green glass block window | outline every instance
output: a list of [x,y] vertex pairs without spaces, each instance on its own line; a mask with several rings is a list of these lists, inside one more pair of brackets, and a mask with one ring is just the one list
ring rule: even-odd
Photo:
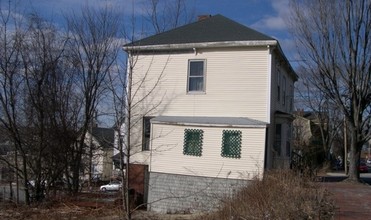
[[186,155],[197,156],[201,156],[202,154],[203,134],[203,130],[197,129],[185,129],[184,136],[184,143],[183,154]]
[[237,130],[223,130],[222,147],[221,157],[237,158],[241,158],[241,148],[242,132]]

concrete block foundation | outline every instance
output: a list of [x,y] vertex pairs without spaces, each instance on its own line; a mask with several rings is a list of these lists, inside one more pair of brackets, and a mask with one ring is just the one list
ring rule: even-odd
[[238,192],[239,189],[248,185],[250,181],[238,179],[217,178],[193,176],[171,174],[151,172],[149,174],[148,199],[148,210],[163,213],[192,213],[200,211],[211,211],[219,207],[221,199],[232,196],[234,193]]

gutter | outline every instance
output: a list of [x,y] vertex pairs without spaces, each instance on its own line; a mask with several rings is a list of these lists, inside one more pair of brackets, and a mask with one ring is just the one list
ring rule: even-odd
[[183,49],[204,48],[216,48],[231,47],[252,46],[275,46],[279,43],[275,40],[266,40],[264,41],[232,41],[210,42],[195,43],[173,44],[151,45],[142,45],[144,46],[136,45],[124,45],[123,48],[126,51],[150,51],[157,50],[155,51],[178,49]]

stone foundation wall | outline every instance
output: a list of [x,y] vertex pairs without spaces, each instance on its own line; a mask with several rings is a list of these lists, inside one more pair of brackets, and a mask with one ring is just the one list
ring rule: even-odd
[[250,181],[232,179],[203,177],[180,175],[160,173],[151,172],[149,175],[148,198],[148,210],[164,213],[193,213],[199,211],[209,211],[218,208],[221,200],[226,196],[231,196],[239,190],[240,188],[248,185]]

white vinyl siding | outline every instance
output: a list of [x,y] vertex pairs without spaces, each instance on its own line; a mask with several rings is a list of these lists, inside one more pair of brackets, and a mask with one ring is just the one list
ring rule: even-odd
[[272,84],[274,87],[272,95],[273,99],[272,102],[272,106],[271,113],[274,113],[275,111],[279,111],[283,112],[292,113],[293,109],[294,86],[294,82],[292,78],[287,72],[285,68],[274,59],[278,58],[276,56],[272,56],[273,58],[273,68],[274,66],[272,77]]
[[[148,111],[153,108],[151,115],[156,115],[203,116],[247,117],[258,120],[267,121],[268,92],[268,60],[269,52],[266,47],[255,47],[253,48],[213,49],[199,49],[197,54],[193,53],[151,55],[139,56],[137,64],[134,69],[134,86],[133,90],[136,91],[135,86],[141,86],[139,91],[132,94],[136,94],[136,100],[142,99],[150,90],[152,94],[137,106],[137,110],[144,112]],[[207,78],[205,81],[205,86],[206,90],[204,95],[190,94],[184,89],[187,85],[188,60],[207,60]],[[139,83],[145,77],[145,83]]]
[[[245,128],[231,129],[241,131],[241,154],[239,159],[221,157],[221,151],[223,130],[229,129],[227,128],[197,127],[176,126],[160,124],[153,124],[153,133],[152,154],[150,168],[150,172],[174,173],[184,175],[195,175],[199,176],[223,178],[242,179],[252,179],[257,176],[259,177],[263,174],[264,164],[265,134],[265,128]],[[193,129],[201,129],[203,132],[203,138],[202,157],[192,157],[183,154],[184,128]],[[176,167],[171,165],[176,163]]]

